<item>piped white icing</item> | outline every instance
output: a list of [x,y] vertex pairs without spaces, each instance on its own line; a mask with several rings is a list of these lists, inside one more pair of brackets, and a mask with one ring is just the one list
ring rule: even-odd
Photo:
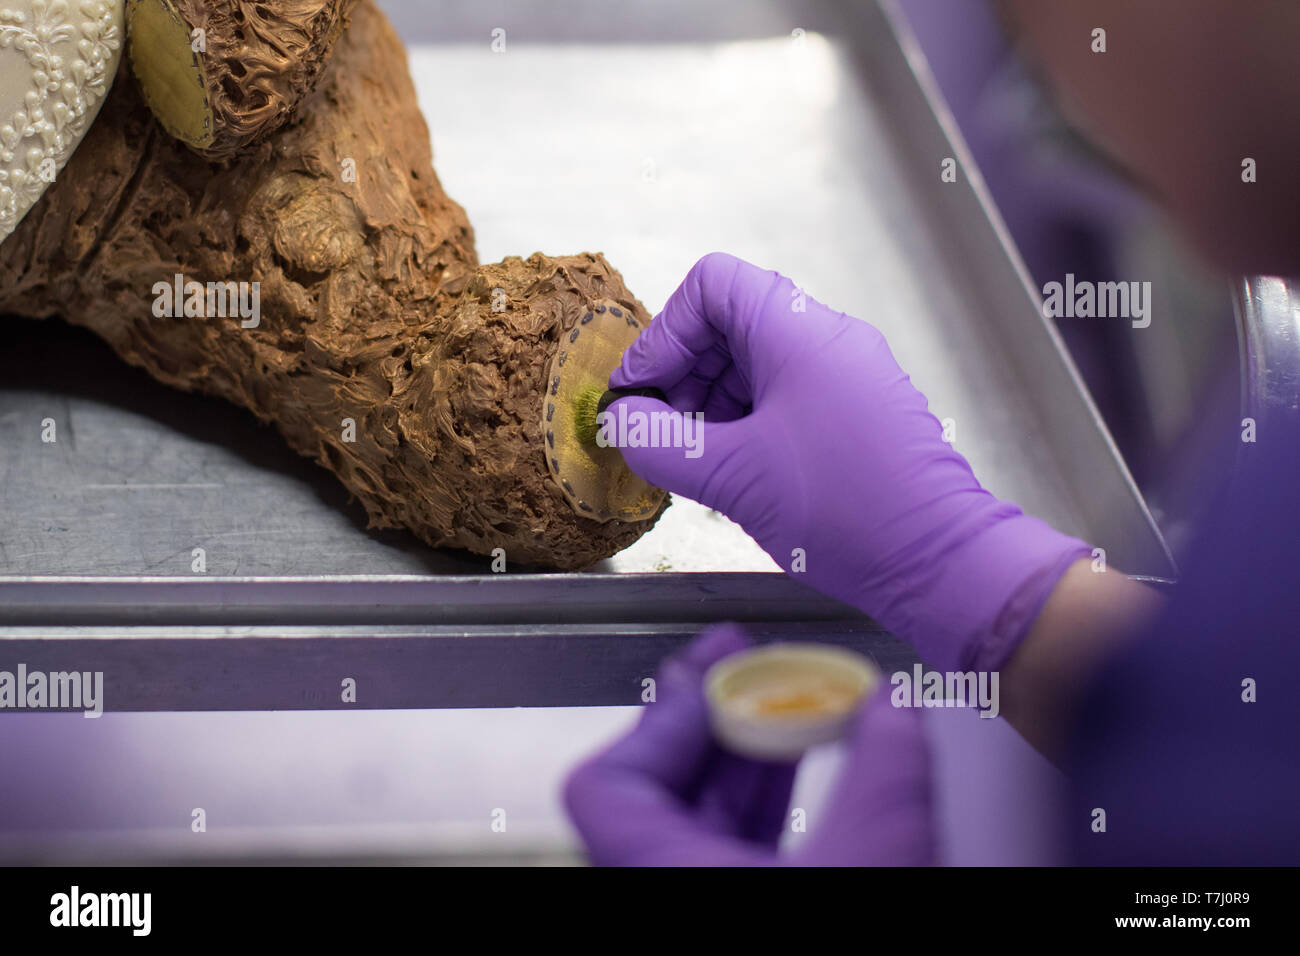
[[99,111],[115,75],[123,44],[123,0],[0,0],[0,135],[0,241],[10,234],[63,168]]

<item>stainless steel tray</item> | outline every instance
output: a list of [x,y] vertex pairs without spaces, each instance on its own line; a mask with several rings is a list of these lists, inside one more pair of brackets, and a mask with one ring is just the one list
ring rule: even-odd
[[[413,48],[411,60],[444,186],[471,214],[483,262],[514,254],[602,249],[653,311],[701,254],[720,248],[791,274],[811,295],[879,325],[940,418],[956,419],[956,443],[991,491],[1104,548],[1113,567],[1164,578],[1174,571],[1162,539],[1054,331],[1038,312],[1036,297],[916,52],[885,9],[863,4],[851,45],[816,35],[725,43],[596,46],[518,44],[499,56],[485,44]],[[101,342],[59,323],[4,320],[0,364],[0,635],[22,641],[29,658],[73,647],[83,660],[116,660],[139,678],[116,695],[120,707],[184,710],[186,696],[156,690],[192,679],[185,657],[206,637],[204,660],[252,676],[266,665],[251,640],[318,640],[314,654],[354,657],[358,634],[399,628],[366,652],[378,668],[404,668],[412,635],[425,638],[427,672],[507,659],[497,642],[466,658],[466,639],[478,634],[546,648],[552,667],[571,676],[602,668],[602,653],[629,654],[623,673],[643,673],[644,663],[712,618],[739,616],[775,634],[804,621],[825,622],[874,654],[895,655],[899,648],[871,622],[776,575],[773,564],[734,524],[680,500],[657,528],[631,549],[583,575],[488,574],[487,559],[430,550],[405,533],[365,531],[363,514],[325,472],[294,454],[248,414],[215,401],[173,392],[119,363]],[[311,694],[257,681],[201,697],[208,709],[313,706]],[[610,703],[609,675],[571,680],[513,703]],[[393,692],[370,706],[459,706],[505,702],[488,680],[479,699],[443,687],[412,695]],[[952,155],[962,164],[958,183],[940,183],[940,161]],[[147,656],[175,661],[174,672],[131,670]],[[193,548],[205,549],[206,573],[190,573]],[[40,440],[45,417],[57,421],[57,443]],[[606,624],[653,639],[638,645]],[[591,650],[601,632],[615,651]]]

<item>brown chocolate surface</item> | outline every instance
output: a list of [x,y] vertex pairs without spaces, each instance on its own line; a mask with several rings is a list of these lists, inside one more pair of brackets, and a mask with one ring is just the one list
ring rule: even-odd
[[[35,317],[60,316],[96,331],[125,359],[170,385],[225,397],[277,426],[294,449],[332,470],[365,507],[374,527],[405,526],[431,545],[466,548],[484,555],[501,546],[510,562],[576,570],[626,547],[654,523],[595,522],[577,515],[547,472],[539,424],[548,364],[561,336],[598,299],[619,302],[645,325],[651,317],[600,255],[515,258],[479,267],[466,214],[441,190],[400,42],[371,0],[362,0],[318,84],[289,125],[231,159],[213,163],[197,155],[157,127],[127,69],[121,72],[98,118],[63,173],[0,249],[0,310]],[[155,285],[178,275],[197,282],[260,282],[260,325],[244,329],[240,316],[155,316]],[[342,175],[349,159],[355,164],[355,183]],[[346,419],[354,421],[355,441],[347,441]]]
[[[141,3],[162,4],[169,7],[190,34],[201,29],[204,49],[192,52],[193,61],[202,78],[210,115],[211,143],[198,151],[212,159],[227,158],[250,144],[261,141],[290,119],[302,99],[312,90],[329,58],[330,49],[345,29],[356,0],[277,0],[268,3],[255,0],[128,0],[128,24]],[[138,57],[133,38],[130,57]]]

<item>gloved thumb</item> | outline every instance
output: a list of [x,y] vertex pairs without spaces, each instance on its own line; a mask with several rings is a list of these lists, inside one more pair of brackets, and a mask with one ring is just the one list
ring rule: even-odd
[[861,711],[848,739],[845,762],[817,819],[810,818],[810,837],[796,853],[796,861],[801,858],[834,865],[928,865],[936,862],[936,847],[930,757],[919,710],[893,707],[887,686],[879,688]]
[[653,485],[686,497],[740,520],[732,511],[739,497],[737,482],[744,474],[742,461],[748,450],[746,421],[706,422],[700,412],[680,412],[658,399],[642,396],[630,396],[611,403],[601,420],[601,440],[618,446],[624,459],[633,472]]

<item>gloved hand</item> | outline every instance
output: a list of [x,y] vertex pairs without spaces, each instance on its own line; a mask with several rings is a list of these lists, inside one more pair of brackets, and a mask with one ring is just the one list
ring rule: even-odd
[[594,863],[601,865],[924,865],[934,861],[928,750],[921,732],[919,711],[893,708],[884,688],[868,703],[853,730],[844,769],[823,808],[810,811],[808,835],[795,851],[779,855],[776,845],[785,826],[795,766],[752,761],[724,751],[712,740],[702,685],[703,673],[716,661],[748,645],[741,631],[731,624],[710,630],[661,667],[656,696],[633,731],[571,773],[565,789],[565,803]]
[[[929,666],[948,671],[996,670],[1014,650],[1065,569],[1090,549],[983,490],[965,459],[942,439],[942,429],[874,326],[806,299],[806,311],[795,311],[801,294],[789,279],[719,252],[699,260],[653,322],[630,347],[610,379],[610,388],[658,387],[678,412],[704,412],[699,457],[688,457],[680,447],[622,447],[628,466],[648,481],[720,511],[737,522],[786,570],[807,564],[798,577],[830,595],[855,605],[915,645]],[[611,414],[667,412],[664,404],[650,397],[627,397],[609,406]]]

